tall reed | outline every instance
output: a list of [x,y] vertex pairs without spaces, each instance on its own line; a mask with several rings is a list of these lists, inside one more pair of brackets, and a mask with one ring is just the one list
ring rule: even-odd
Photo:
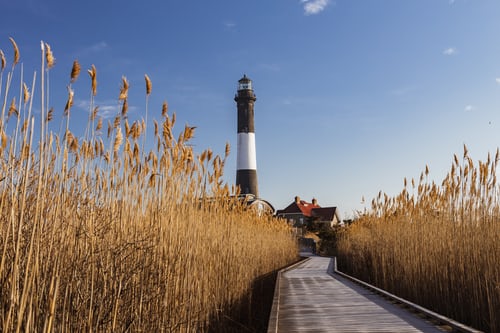
[[[0,123],[0,332],[142,331],[147,332],[203,332],[220,320],[234,317],[234,305],[250,294],[252,281],[296,259],[296,245],[287,226],[269,216],[259,216],[237,198],[238,192],[222,182],[223,169],[227,156],[215,156],[209,148],[197,154],[190,143],[194,135],[194,127],[187,126],[174,136],[175,114],[169,115],[165,102],[161,119],[150,133],[156,148],[145,152],[145,123],[141,118],[130,123],[126,115],[128,83],[124,76],[118,97],[123,109],[108,126],[107,136],[101,136],[103,120],[94,101],[97,91],[97,71],[93,64],[89,71],[91,103],[88,128],[81,137],[71,131],[74,94],[73,85],[80,72],[80,64],[75,60],[69,77],[68,94],[60,135],[51,131],[49,124],[54,118],[54,109],[48,110],[48,71],[52,70],[53,56],[49,45],[42,42],[41,117],[36,122],[31,102],[35,92],[35,75],[30,93],[21,74],[20,80],[25,89],[18,99],[11,97],[10,88],[20,57],[16,42],[11,39],[15,52],[13,65],[4,82],[5,56],[1,52],[0,97],[3,102]],[[152,83],[146,75],[146,113]],[[40,133],[38,143],[34,133]]]
[[341,269],[394,293],[459,321],[488,332],[500,332],[500,235],[500,212],[499,189],[495,173],[500,157],[498,149],[494,160],[489,154],[486,161],[472,162],[465,145],[461,161],[455,154],[450,171],[440,185],[428,180],[429,170],[427,166],[419,181],[411,180],[411,186],[405,178],[403,191],[393,198],[381,193],[372,202],[371,211],[364,214],[343,234],[338,244],[339,258]]

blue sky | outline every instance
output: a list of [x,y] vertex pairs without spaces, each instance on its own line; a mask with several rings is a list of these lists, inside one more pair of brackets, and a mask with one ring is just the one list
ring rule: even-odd
[[[225,142],[230,142],[233,150],[225,172],[225,180],[234,183],[236,170],[236,106],[233,100],[238,79],[245,73],[252,79],[257,99],[255,107],[256,117],[257,164],[260,194],[277,208],[284,208],[297,195],[307,200],[316,197],[320,205],[339,207],[342,218],[366,207],[360,202],[363,195],[368,203],[380,190],[394,196],[402,189],[404,177],[417,179],[427,164],[431,170],[430,177],[440,183],[448,170],[454,153],[462,154],[463,144],[467,145],[472,159],[484,159],[500,145],[500,0],[299,0],[129,1],[107,1],[1,0],[0,47],[11,62],[12,50],[8,37],[14,37],[20,49],[26,78],[40,70],[40,39],[51,44],[57,63],[50,73],[51,99],[57,117],[62,114],[67,95],[66,88],[73,59],[78,59],[84,70],[95,64],[98,77],[97,103],[103,115],[111,117],[118,111],[117,97],[122,74],[130,81],[130,117],[144,117],[144,74],[148,74],[154,84],[147,117],[160,119],[162,101],[168,101],[170,110],[177,113],[178,129],[187,124],[198,126],[194,143],[197,151],[209,147],[223,155]],[[83,72],[75,85],[75,106],[72,116],[72,128],[85,123],[90,92],[88,76]]]

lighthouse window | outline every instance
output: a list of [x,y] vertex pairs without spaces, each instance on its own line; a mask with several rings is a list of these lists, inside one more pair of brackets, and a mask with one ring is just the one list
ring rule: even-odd
[[251,84],[249,83],[241,83],[240,86],[240,90],[252,89],[251,88]]

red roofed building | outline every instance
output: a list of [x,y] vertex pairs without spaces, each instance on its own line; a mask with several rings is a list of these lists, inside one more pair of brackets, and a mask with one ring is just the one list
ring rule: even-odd
[[276,216],[286,219],[289,223],[295,227],[310,226],[312,225],[312,223],[329,225],[331,227],[340,223],[340,219],[336,207],[323,207],[319,206],[316,199],[312,199],[311,203],[301,200],[300,197],[296,196],[294,202],[285,208],[276,212]]

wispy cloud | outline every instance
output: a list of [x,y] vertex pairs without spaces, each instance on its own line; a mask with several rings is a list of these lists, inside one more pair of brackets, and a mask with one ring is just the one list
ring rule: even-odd
[[446,49],[442,51],[442,53],[447,56],[450,56],[455,55],[459,52],[458,51],[455,47],[450,47]]
[[455,0],[449,0],[449,4],[451,5],[455,3],[457,1]]
[[[105,119],[109,119],[114,117],[121,112],[120,106],[116,101],[108,100],[96,104],[98,107],[98,117],[102,117]],[[90,102],[87,100],[77,100],[75,104],[76,107],[90,113]],[[129,112],[131,109],[135,109],[134,107],[130,108],[129,106]]]
[[313,15],[317,14],[321,12],[329,5],[331,1],[329,0],[300,0],[303,5],[305,15]]
[[389,91],[389,94],[395,96],[403,96],[407,95],[411,93],[417,89],[415,86],[404,86],[406,87],[401,87],[393,89]]
[[477,107],[473,105],[466,105],[464,109],[464,111],[469,112],[471,112],[477,110]]
[[500,77],[499,77],[495,79],[496,83],[499,84],[500,84]]
[[77,50],[78,57],[79,56],[87,56],[102,52],[103,51],[109,49],[109,45],[104,41],[101,41],[94,44],[84,47],[81,49]]
[[109,46],[105,41],[101,41],[97,43],[90,46],[86,49],[89,53],[94,53],[99,52],[103,50],[108,48]]
[[227,21],[223,23],[225,28],[228,29],[234,29],[236,27],[236,23],[235,23],[231,21]]

